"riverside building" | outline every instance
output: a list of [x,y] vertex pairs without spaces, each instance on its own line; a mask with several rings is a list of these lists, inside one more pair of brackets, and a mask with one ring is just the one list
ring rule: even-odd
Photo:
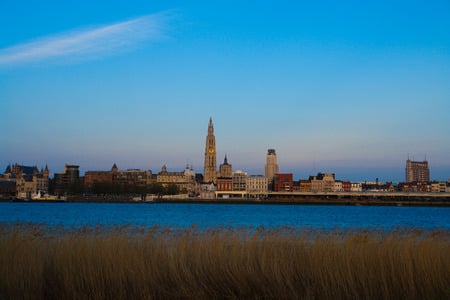
[[[2,177],[5,181],[14,182],[15,193],[19,198],[25,198],[29,199],[39,193],[48,193],[49,187],[49,177],[50,173],[47,165],[39,171],[37,166],[27,166],[16,164],[7,167]],[[8,191],[11,192],[12,186],[14,185],[3,183],[8,187]]]
[[246,191],[246,186],[247,172],[241,171],[242,170],[238,170],[232,173],[232,190],[235,191]]
[[292,192],[293,190],[293,174],[291,173],[276,173],[275,175],[274,173],[273,186],[273,191],[276,192]]
[[79,166],[75,165],[65,164],[64,171],[65,172],[54,174],[55,189],[55,193],[58,194],[62,194],[68,191],[68,190],[71,186],[80,182],[79,170]]
[[220,165],[219,170],[219,176],[217,177],[227,178],[231,178],[232,176],[232,165],[228,163],[228,160],[226,154],[224,160],[223,164]]
[[196,186],[195,173],[193,169],[190,165],[187,165],[184,171],[176,172],[168,172],[166,166],[164,165],[161,171],[157,175],[157,182],[161,184],[165,187],[169,186],[171,184],[175,184],[179,189],[179,190],[187,193],[191,193],[196,191]]
[[266,158],[265,172],[265,176],[271,184],[272,180],[273,181],[275,174],[279,173],[279,168],[277,162],[277,158],[276,154],[275,149],[268,149],[268,152]]
[[228,163],[228,160],[226,155],[225,154],[224,163],[220,165],[217,180],[217,191],[232,191],[232,173],[233,175],[232,169],[232,165]]
[[145,186],[152,183],[154,181],[152,177],[152,170],[141,170],[137,169],[119,170],[115,162],[110,171],[86,171],[84,178],[84,185],[89,189],[93,188],[95,185],[102,184],[109,184],[127,186]]
[[430,173],[427,161],[412,161],[408,159],[406,162],[406,167],[405,172],[406,178],[406,182],[429,182],[430,180]]
[[262,175],[251,175],[246,178],[246,191],[250,196],[255,197],[261,197],[267,196],[268,190],[268,181],[266,177]]

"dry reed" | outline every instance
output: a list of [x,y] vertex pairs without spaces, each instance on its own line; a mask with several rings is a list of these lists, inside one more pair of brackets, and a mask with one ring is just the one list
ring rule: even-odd
[[269,229],[257,228],[196,230],[195,228],[175,230],[168,228],[136,228],[130,227],[65,229],[30,224],[0,225],[0,299],[225,299],[450,299],[450,233],[446,230],[396,230],[390,231],[364,230],[327,232],[313,231],[299,231],[288,228]]

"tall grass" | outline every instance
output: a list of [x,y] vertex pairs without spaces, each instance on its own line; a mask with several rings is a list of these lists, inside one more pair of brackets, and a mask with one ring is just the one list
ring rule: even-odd
[[269,229],[218,229],[202,231],[193,228],[186,230],[172,230],[168,228],[134,228],[130,227],[69,229],[65,228],[51,228],[29,224],[0,226],[0,299],[166,299],[170,298],[205,299],[229,298],[262,299],[450,299],[450,233],[446,230],[423,231],[419,230],[396,230],[388,232],[371,230],[323,232],[319,231],[299,231],[287,228]]

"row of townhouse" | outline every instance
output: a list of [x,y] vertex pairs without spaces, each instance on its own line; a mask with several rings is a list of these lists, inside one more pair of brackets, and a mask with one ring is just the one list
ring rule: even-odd
[[[248,194],[266,194],[270,191],[275,192],[359,192],[363,191],[364,183],[353,183],[349,181],[343,181],[335,180],[335,175],[320,173],[316,176],[312,176],[307,180],[293,181],[293,173],[275,173],[271,182],[267,177],[260,175],[254,175],[248,176],[246,172],[241,171],[233,172],[232,177],[217,177],[217,185],[213,187],[215,191],[222,195],[226,195],[226,192],[245,192]],[[206,186],[204,190],[211,190],[211,186]],[[381,184],[377,187],[381,188]]]

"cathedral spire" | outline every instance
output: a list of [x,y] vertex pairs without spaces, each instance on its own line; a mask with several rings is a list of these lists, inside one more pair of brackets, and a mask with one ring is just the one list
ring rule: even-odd
[[205,149],[204,175],[204,182],[210,183],[211,182],[216,183],[217,174],[216,151],[216,146],[215,142],[214,129],[212,119],[212,117],[210,117],[208,128],[208,133],[206,138]]
[[214,128],[212,120],[212,117],[210,117],[208,128],[208,135],[214,135]]

